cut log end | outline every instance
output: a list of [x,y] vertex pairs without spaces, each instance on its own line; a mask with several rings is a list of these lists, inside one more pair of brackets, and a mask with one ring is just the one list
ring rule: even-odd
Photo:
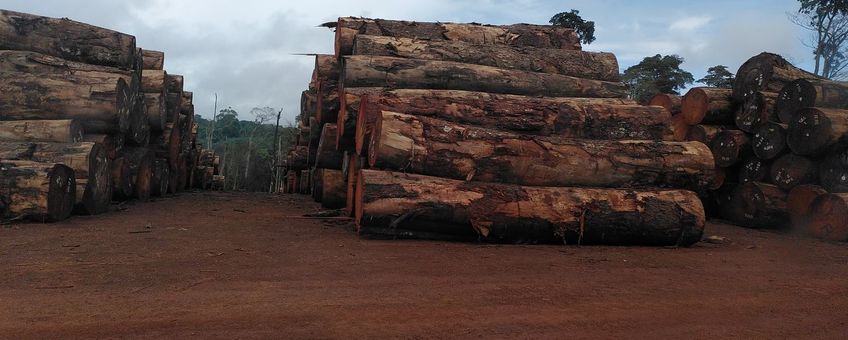
[[848,194],[825,194],[817,197],[812,203],[809,223],[806,224],[806,228],[809,234],[822,239],[836,241],[844,241],[848,240]]
[[786,149],[786,141],[787,139],[786,126],[777,123],[767,122],[754,128],[751,143],[754,154],[759,158],[765,160],[770,160],[775,158],[784,153]]
[[4,161],[0,165],[0,179],[4,191],[0,195],[0,216],[11,218],[23,218],[36,221],[45,221],[52,222],[64,220],[71,215],[76,198],[76,183],[74,171],[69,167],[61,164],[43,163],[27,161]]

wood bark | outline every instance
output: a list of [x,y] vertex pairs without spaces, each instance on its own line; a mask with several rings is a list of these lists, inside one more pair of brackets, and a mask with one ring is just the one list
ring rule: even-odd
[[786,140],[787,142],[787,125],[770,122],[765,122],[754,128],[751,143],[754,154],[758,157],[765,160],[771,160],[783,154],[787,149]]
[[164,52],[152,50],[142,49],[143,63],[143,70],[164,70]]
[[168,123],[174,123],[178,122],[179,117],[182,104],[182,93],[171,93],[167,93],[167,98],[166,102],[168,115],[167,120]]
[[329,55],[319,54],[315,56],[315,67],[313,73],[313,82],[324,82],[329,81],[338,83],[340,76],[340,61],[333,55]]
[[143,70],[141,80],[141,91],[145,93],[167,93],[168,76],[166,72],[162,70]]
[[734,117],[735,107],[731,99],[732,90],[719,88],[700,87],[689,90],[683,98],[682,103],[681,114],[688,125],[707,124],[717,124],[732,125],[734,121]]
[[339,98],[340,102],[338,116],[336,119],[337,131],[337,141],[336,148],[340,151],[350,151],[355,149],[356,135],[356,124],[362,98],[367,95],[378,94],[386,89],[382,88],[366,87],[368,88],[350,88],[340,89],[340,93]]
[[676,115],[681,112],[682,108],[682,96],[677,95],[673,94],[666,94],[662,93],[654,96],[649,100],[648,105],[651,106],[662,106],[673,115]]
[[819,176],[820,184],[830,192],[837,193],[844,193],[848,192],[848,148],[842,147],[833,150],[820,165]]
[[122,155],[112,160],[111,168],[111,176],[113,191],[113,199],[120,201],[132,198],[133,188],[133,183],[131,174],[129,164]]
[[718,134],[725,130],[731,129],[732,130],[736,128],[731,126],[717,125],[703,125],[699,124],[690,127],[685,140],[691,141],[695,141],[703,143],[706,145],[711,145],[712,142]]
[[325,124],[320,135],[320,140],[317,149],[317,151],[315,167],[328,169],[341,170],[343,154],[336,149],[337,128],[335,124]]
[[82,141],[86,142],[99,143],[103,148],[105,153],[108,159],[114,160],[120,152],[124,145],[124,139],[123,135],[119,134],[108,135],[104,134],[86,134]]
[[0,218],[21,218],[37,221],[52,222],[64,220],[71,215],[76,197],[76,186],[74,172],[71,168],[61,164],[8,160],[3,159],[0,163]]
[[739,109],[735,112],[735,123],[738,128],[749,133],[753,132],[756,127],[762,124],[770,122],[775,122],[779,121],[775,109],[775,102],[778,94],[762,92],[755,92],[745,98],[745,100]]
[[144,101],[146,106],[147,118],[147,123],[151,127],[151,132],[162,132],[164,129],[168,119],[167,101],[167,97],[161,93],[144,93]]
[[180,142],[181,140],[179,128],[175,128],[174,123],[165,123],[165,129],[160,133],[154,133],[151,140],[150,147],[155,153],[157,158],[164,158],[168,160],[171,168],[175,166],[180,154]]
[[747,134],[740,130],[724,130],[715,137],[710,145],[710,148],[715,159],[715,164],[719,167],[729,167],[735,165],[742,159],[753,153],[750,143],[750,139]]
[[671,140],[676,141],[685,141],[689,133],[690,127],[686,122],[684,116],[680,114],[673,116],[669,119],[669,125],[671,132],[672,137]]
[[134,104],[134,111],[138,113],[131,117],[130,128],[125,135],[125,141],[128,145],[145,147],[149,144],[151,133],[151,127],[149,123],[149,119],[145,97],[143,95],[139,95]]
[[809,234],[822,239],[834,241],[848,241],[848,194],[842,193],[837,194],[824,194],[817,197],[812,203],[809,223],[806,224],[806,228]]
[[507,243],[594,244],[622,245],[688,246],[699,241],[703,233],[704,219],[703,205],[694,192],[679,190],[655,190],[641,191],[610,189],[531,187],[462,181],[417,175],[369,170],[361,170],[356,190],[356,221],[360,234],[388,234],[395,237],[424,236],[446,236],[465,239],[479,238],[488,242]]
[[751,228],[764,229],[776,229],[788,226],[789,218],[786,200],[787,200],[787,194],[775,185],[768,184],[757,182],[751,182],[737,186],[733,191],[728,206],[723,208],[724,217],[738,225]]
[[743,102],[745,97],[756,92],[766,92],[779,93],[785,85],[800,78],[809,79],[819,78],[813,74],[797,68],[780,56],[775,54],[764,52],[747,60],[737,71],[733,88],[733,97],[738,102]]
[[775,160],[770,171],[770,178],[772,182],[780,188],[787,191],[798,185],[807,184],[812,184],[817,183],[818,170],[816,162],[808,158],[789,153]]
[[810,222],[812,203],[817,197],[829,193],[820,186],[807,184],[808,185],[800,185],[796,186],[789,191],[787,198],[787,209],[789,212],[793,229],[803,231],[807,230],[806,224]]
[[317,120],[318,124],[322,125],[326,123],[334,123],[337,119],[338,114],[340,107],[339,87],[337,81],[319,81],[318,84],[316,102],[316,110],[314,115]]
[[789,124],[787,142],[790,149],[795,153],[801,155],[818,155],[824,153],[831,146],[844,139],[848,131],[848,110],[821,108],[806,108],[798,111],[794,119]]
[[619,67],[615,55],[611,53],[529,47],[507,47],[484,43],[470,43],[459,41],[431,40],[365,35],[356,35],[352,55],[367,55],[448,61],[489,66],[506,69],[566,75],[574,77],[616,82],[620,81]]
[[342,87],[373,87],[433,89],[478,91],[494,93],[541,96],[574,97],[624,98],[627,94],[625,86],[619,82],[609,82],[552,74],[502,69],[493,67],[452,62],[375,56],[351,56],[345,58]]
[[137,55],[136,40],[133,36],[67,19],[52,18],[5,10],[0,10],[0,50],[15,50],[32,51],[65,59],[90,64],[133,69],[137,62]]
[[321,195],[321,204],[323,208],[330,209],[337,209],[344,208],[346,204],[346,197],[347,187],[341,170],[329,169],[320,169]]
[[787,123],[793,121],[796,114],[799,110],[810,107],[817,107],[843,109],[848,109],[848,82],[839,82],[822,79],[797,79],[783,87],[777,98],[775,110],[781,122]]
[[159,158],[154,159],[151,183],[151,195],[157,197],[162,197],[168,194],[170,177],[170,166],[167,159]]
[[79,142],[83,140],[84,135],[82,125],[78,120],[72,119],[66,119],[64,120],[31,120],[9,121],[0,121],[0,142],[46,142],[69,143]]
[[167,91],[170,93],[182,93],[184,89],[184,78],[182,75],[172,74],[167,74]]
[[416,22],[346,17],[340,17],[336,23],[327,25],[336,27],[335,48],[336,56],[341,57],[352,53],[355,37],[360,34],[386,36],[402,38],[414,38],[424,40],[438,40],[459,41],[480,44],[489,44],[573,50],[581,50],[579,36],[571,29],[558,26],[545,26],[525,24],[519,24],[500,26],[495,26],[475,24]]
[[369,146],[368,161],[372,168],[399,170],[448,178],[538,186],[580,186],[625,187],[656,186],[686,187],[695,189],[712,186],[715,176],[712,154],[704,144],[692,142],[616,141],[594,140],[580,140],[552,137],[529,136],[489,129],[460,125],[440,120],[385,111],[377,123]]
[[128,147],[123,150],[124,160],[129,164],[130,180],[132,182],[133,192],[132,197],[142,201],[146,201],[150,199],[152,190],[152,183],[153,167],[155,159],[154,155],[149,149],[140,147]]
[[742,161],[739,168],[738,179],[738,183],[744,184],[751,182],[765,182],[769,179],[771,166],[770,162],[751,156]]
[[310,125],[305,125],[307,126],[303,126],[298,129],[298,135],[297,135],[295,144],[298,146],[308,146],[311,138],[310,136],[311,134],[311,130]]

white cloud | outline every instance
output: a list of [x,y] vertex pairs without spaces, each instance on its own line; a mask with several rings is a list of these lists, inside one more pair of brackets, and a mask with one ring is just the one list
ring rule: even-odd
[[670,24],[669,29],[671,31],[693,31],[701,28],[705,26],[711,22],[712,18],[708,16],[695,16],[691,17],[685,17],[674,21]]

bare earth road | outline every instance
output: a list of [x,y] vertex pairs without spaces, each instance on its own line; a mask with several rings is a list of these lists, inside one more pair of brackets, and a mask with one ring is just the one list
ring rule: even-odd
[[65,223],[0,226],[0,338],[403,338],[675,338],[848,338],[848,246],[711,223],[707,234],[728,237],[725,244],[701,244],[688,249],[550,246],[508,246],[435,242],[362,240],[355,236],[348,224],[288,218],[319,208],[302,197],[255,194],[185,194],[151,203],[130,205],[126,211],[94,217],[76,217]]

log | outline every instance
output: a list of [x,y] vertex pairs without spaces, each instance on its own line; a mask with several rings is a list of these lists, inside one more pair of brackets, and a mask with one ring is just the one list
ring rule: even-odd
[[458,62],[463,63],[490,66],[505,69],[566,75],[574,77],[615,82],[620,81],[619,67],[615,55],[611,53],[529,47],[507,47],[486,43],[469,43],[461,41],[431,40],[365,35],[356,35],[351,55],[369,55]]
[[338,59],[333,55],[317,54],[315,57],[315,67],[313,71],[313,76],[312,81],[317,83],[320,82],[326,82],[328,81],[338,83],[340,76],[340,64]]
[[193,92],[187,91],[182,91],[182,98],[180,110],[181,115],[182,114],[194,116],[193,96]]
[[507,243],[594,244],[620,245],[689,246],[699,241],[703,233],[704,221],[703,206],[695,193],[681,190],[651,190],[641,191],[610,189],[531,187],[463,181],[416,175],[362,169],[358,177],[355,220],[360,234],[388,234],[399,237],[414,236],[421,233],[452,236],[464,239],[480,239],[488,242]]
[[344,208],[346,204],[346,197],[347,187],[341,170],[329,169],[320,169],[321,195],[320,193],[322,207],[328,209],[337,209]]
[[316,110],[314,115],[320,125],[327,123],[332,123],[336,121],[340,107],[339,89],[338,82],[334,81],[319,81],[318,84],[316,99]]
[[288,155],[287,165],[289,169],[297,171],[304,170],[308,169],[308,147],[304,146],[294,146],[290,151]]
[[308,124],[307,126],[303,126],[299,128],[296,142],[294,143],[298,146],[308,146],[311,138],[310,136],[311,134],[311,129]]
[[732,89],[702,87],[690,89],[683,97],[681,107],[681,114],[688,125],[707,124],[720,124],[729,125],[733,124],[735,107],[731,99]]
[[751,182],[764,182],[768,180],[770,175],[770,170],[771,164],[767,161],[765,161],[756,157],[750,157],[742,161],[739,170],[738,179],[738,183],[744,184]]
[[309,120],[310,124],[308,125],[308,129],[309,133],[307,146],[309,151],[307,158],[307,168],[313,168],[317,160],[318,150],[318,145],[321,139],[322,125],[318,123],[318,119],[312,116]]
[[781,122],[787,123],[793,121],[797,112],[802,109],[810,107],[816,107],[842,109],[848,109],[848,82],[839,82],[823,79],[798,79],[791,82],[782,88],[776,101],[775,110]]
[[150,127],[152,132],[161,132],[165,129],[165,125],[167,122],[168,113],[167,108],[167,97],[161,93],[144,93],[144,102],[146,106],[147,118],[147,123]]
[[848,110],[821,108],[806,108],[798,111],[794,120],[789,122],[787,143],[790,148],[795,154],[809,156],[822,154],[831,146],[844,139],[848,131]]
[[370,87],[366,88],[352,88],[340,89],[340,93],[339,97],[340,101],[338,117],[336,119],[337,131],[336,148],[340,151],[351,151],[355,149],[357,118],[362,98],[367,95],[378,94],[384,91],[384,88],[377,88]]
[[754,128],[751,140],[751,144],[754,154],[761,159],[770,160],[782,155],[787,149],[786,145],[787,135],[787,125],[770,122],[766,122]]
[[86,134],[82,141],[86,142],[99,143],[103,148],[106,153],[107,159],[114,160],[120,152],[124,145],[124,139],[123,135],[119,134],[108,135],[102,134]]
[[386,36],[402,38],[414,38],[424,40],[438,40],[459,41],[480,44],[493,44],[523,47],[522,46],[571,50],[581,50],[579,36],[571,29],[559,26],[545,26],[525,24],[519,24],[500,26],[481,25],[473,23],[469,24],[398,21],[392,20],[345,17],[340,17],[336,23],[324,24],[336,28],[335,45],[335,55],[339,57],[352,54],[355,36],[360,34]]
[[715,164],[719,167],[728,167],[732,166],[753,153],[750,143],[750,139],[743,131],[737,130],[724,130],[715,137],[710,145],[710,149],[715,159]]
[[351,56],[345,58],[342,87],[376,87],[426,89],[465,90],[495,93],[540,96],[573,97],[624,98],[628,95],[626,88],[621,82],[609,82],[551,74],[502,69],[493,67],[452,62],[373,56]]
[[172,93],[182,93],[184,89],[184,78],[182,75],[172,74],[167,74],[167,92]]
[[165,129],[160,133],[154,133],[151,138],[151,148],[156,154],[156,158],[164,158],[168,160],[171,168],[175,166],[181,152],[180,147],[181,138],[179,128],[175,128],[174,123],[165,123]]
[[354,216],[355,212],[355,201],[356,187],[359,171],[362,169],[361,166],[364,162],[362,157],[350,152],[345,152],[345,158],[347,159],[346,176],[346,184],[347,188],[346,193],[346,200],[345,211],[348,216]]
[[787,204],[787,194],[775,185],[756,182],[750,182],[737,186],[732,192],[729,204],[722,209],[725,218],[740,226],[759,229],[775,229],[782,228],[788,225],[789,219]]
[[143,63],[143,70],[164,70],[164,52],[152,50],[142,49]]
[[157,197],[164,197],[168,193],[170,184],[170,165],[168,164],[168,160],[161,158],[156,158],[154,161],[151,182],[151,195]]
[[842,193],[836,194],[824,194],[817,197],[813,202],[810,209],[810,220],[806,225],[806,229],[809,234],[815,237],[826,240],[835,241],[844,241],[848,240],[848,194]]
[[21,143],[9,142],[0,144],[0,159],[7,160],[21,160],[45,163],[58,163],[66,165],[74,170],[77,196],[75,200],[79,213],[93,215],[108,211],[111,201],[112,194],[110,166],[106,153],[100,144],[93,143]]
[[735,123],[738,128],[746,132],[752,133],[757,126],[769,122],[777,122],[779,119],[775,111],[775,102],[777,98],[777,94],[760,92],[755,92],[745,98],[745,100],[739,109],[735,114]]
[[337,128],[335,124],[325,124],[320,135],[320,142],[318,143],[315,167],[328,169],[341,170],[343,154],[335,149],[335,144],[336,146]]
[[782,156],[773,162],[770,172],[771,183],[773,183],[783,190],[789,190],[797,185],[817,183],[818,170],[815,162],[808,158],[790,153]]
[[546,98],[447,90],[395,90],[376,93],[371,90],[364,90],[365,100],[361,101],[355,129],[355,146],[358,154],[367,154],[367,144],[375,121],[384,110],[437,118],[461,124],[489,127],[536,135],[555,135],[564,137],[594,139],[615,139],[673,140],[668,122],[671,115],[662,108],[641,106],[628,99],[568,98]]
[[122,155],[120,155],[112,161],[111,168],[111,175],[113,191],[113,199],[120,201],[129,199],[132,197],[133,189],[133,182],[129,164]]
[[650,99],[648,103],[649,106],[662,106],[673,115],[676,115],[681,112],[682,108],[682,96],[671,94],[659,93],[661,94],[657,94]]
[[76,196],[76,185],[74,171],[70,168],[61,164],[32,162],[28,161],[2,160],[0,164],[0,218],[22,218],[36,221],[51,222],[60,221],[68,218],[72,212]]
[[686,122],[684,116],[680,114],[670,117],[668,124],[670,128],[673,138],[670,140],[677,141],[685,141],[689,133],[690,127]]
[[377,122],[369,147],[368,164],[373,168],[397,170],[447,178],[537,186],[584,186],[617,187],[662,186],[695,188],[712,187],[715,177],[712,154],[704,144],[692,142],[673,142],[582,140],[554,137],[529,136],[489,129],[460,125],[440,120],[385,111]]
[[819,170],[819,180],[821,185],[830,192],[837,193],[844,193],[848,192],[848,148],[842,147],[833,150],[820,165]]
[[783,87],[791,82],[801,78],[808,79],[819,78],[813,74],[797,68],[780,56],[776,54],[764,52],[747,60],[737,71],[733,88],[733,98],[738,102],[743,102],[745,97],[756,92],[766,92],[779,93]]
[[300,115],[300,125],[308,125],[308,120],[310,117],[314,117],[317,110],[317,94],[313,91],[307,90],[302,92],[301,98]]
[[691,141],[695,141],[700,142],[706,145],[710,145],[717,135],[723,131],[731,129],[732,131],[735,127],[719,125],[702,125],[700,124],[689,127],[687,135],[685,140]]
[[153,163],[155,160],[154,154],[149,149],[140,147],[128,147],[123,150],[122,155],[129,166],[130,174],[130,181],[132,182],[133,192],[132,197],[142,201],[146,201],[150,199],[152,191],[152,187]]
[[32,51],[69,60],[90,64],[133,69],[137,62],[137,55],[136,40],[133,36],[67,19],[52,18],[5,10],[0,10],[0,50],[13,50]]
[[323,177],[322,173],[324,169],[317,168],[313,168],[309,170],[310,175],[314,180],[310,183],[311,187],[311,191],[310,194],[314,201],[321,204],[322,199],[321,195],[323,194],[322,185],[322,181]]
[[171,93],[167,93],[167,98],[166,102],[168,115],[167,120],[168,123],[174,123],[178,122],[182,104],[182,93]]
[[808,185],[800,185],[796,186],[789,191],[787,198],[787,209],[789,212],[793,230],[806,231],[811,215],[812,204],[816,197],[829,193],[820,186],[807,184]]
[[166,72],[162,70],[143,70],[141,80],[141,91],[145,93],[155,93],[159,94],[167,92],[168,76]]
[[125,141],[128,145],[135,146],[146,147],[149,143],[151,135],[151,127],[149,123],[149,119],[146,100],[141,94],[135,102],[135,107],[134,111],[141,113],[132,117],[131,127],[125,135]]
[[0,142],[44,142],[73,143],[82,141],[84,135],[82,125],[79,120],[71,119],[66,119],[62,120],[31,120],[9,121],[0,121]]

